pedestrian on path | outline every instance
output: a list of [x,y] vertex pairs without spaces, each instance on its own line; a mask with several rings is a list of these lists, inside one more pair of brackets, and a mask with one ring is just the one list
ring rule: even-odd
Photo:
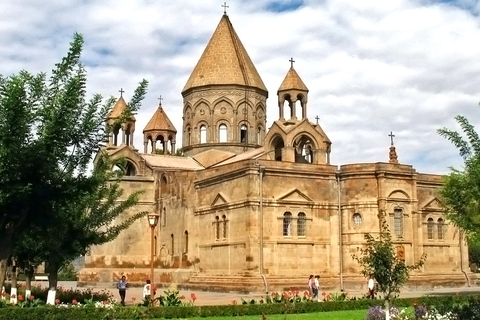
[[125,306],[125,302],[126,290],[128,286],[128,284],[126,281],[126,277],[124,276],[122,276],[120,281],[117,283],[117,287],[119,291],[119,293],[121,300],[121,305],[124,306]]
[[368,279],[367,285],[368,289],[368,295],[370,299],[374,299],[375,297],[374,287],[375,287],[374,281],[372,277],[370,276]]

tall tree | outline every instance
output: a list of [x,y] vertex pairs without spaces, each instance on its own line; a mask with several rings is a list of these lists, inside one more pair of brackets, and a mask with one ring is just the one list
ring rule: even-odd
[[[80,61],[84,38],[79,34],[75,34],[68,53],[55,67],[48,82],[44,73],[35,76],[25,71],[7,78],[0,77],[0,174],[1,178],[0,183],[0,230],[0,261],[3,261],[11,255],[21,236],[29,229],[38,230],[37,235],[45,235],[52,238],[57,234],[60,240],[62,234],[77,231],[66,218],[69,214],[81,217],[89,212],[104,212],[103,223],[106,228],[108,218],[132,205],[138,195],[132,195],[123,199],[125,203],[112,203],[112,199],[122,195],[117,185],[104,182],[112,177],[104,167],[109,164],[108,158],[92,172],[90,166],[94,155],[98,153],[109,131],[104,122],[114,102],[113,97],[102,103],[103,98],[97,94],[87,101],[86,96],[86,72]],[[146,92],[147,81],[143,80],[135,91],[126,111],[118,121],[123,121],[137,111]],[[121,224],[102,237],[98,232],[98,239],[91,235],[92,244],[109,239],[126,227]],[[0,263],[0,284],[4,281],[4,272]],[[109,203],[108,208],[102,206]]]
[[465,232],[467,236],[478,239],[480,232],[480,139],[473,125],[463,116],[459,115],[455,117],[463,132],[463,135],[456,131],[445,128],[439,129],[438,133],[453,143],[458,148],[460,156],[464,159],[464,167],[461,169],[452,168],[450,173],[445,177],[443,186],[441,187],[440,191],[446,210],[446,215],[448,219]]
[[370,277],[374,278],[378,286],[378,291],[384,295],[386,312],[386,319],[389,320],[389,315],[390,301],[395,298],[402,286],[408,281],[410,272],[420,268],[424,263],[427,255],[423,254],[419,261],[413,265],[408,265],[402,260],[397,257],[393,245],[390,232],[387,224],[383,220],[381,232],[376,240],[370,233],[365,234],[366,248],[362,249],[359,255],[353,254],[352,258],[359,263],[362,268],[361,274],[366,277]]

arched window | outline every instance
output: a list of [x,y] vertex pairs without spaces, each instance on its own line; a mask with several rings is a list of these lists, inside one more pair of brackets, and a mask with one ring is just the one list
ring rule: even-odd
[[443,240],[444,238],[444,220],[441,218],[439,218],[437,222],[438,224],[437,223],[438,234],[438,238],[439,240]]
[[305,237],[306,235],[306,214],[302,212],[301,211],[298,215],[297,226],[297,236],[301,237]]
[[185,231],[185,247],[184,252],[187,253],[188,253],[188,242],[189,240],[188,235],[188,231]]
[[175,235],[171,234],[171,254],[173,257],[174,253],[174,236]]
[[275,160],[278,161],[282,161],[282,151],[284,147],[284,142],[282,138],[278,136],[273,140],[272,146],[275,151]]
[[403,210],[399,208],[395,208],[397,209],[394,209],[394,227],[395,235],[398,237],[402,237],[403,235]]
[[248,133],[247,126],[244,124],[242,124],[240,130],[240,142],[245,143],[249,142],[248,141]]
[[163,211],[163,226],[166,226],[167,217],[166,214],[166,209],[164,206]]
[[225,124],[221,124],[219,127],[219,142],[227,142],[227,135],[228,131],[227,130],[227,126]]
[[134,165],[129,161],[128,160],[126,165],[125,172],[125,176],[134,176],[136,175],[136,171]]
[[225,239],[227,238],[227,220],[225,215],[222,216],[223,228],[223,232],[222,236],[224,240]]
[[206,143],[207,139],[207,129],[205,125],[201,125],[200,128],[200,143]]
[[283,236],[291,236],[291,229],[292,219],[292,215],[290,212],[286,212],[284,213],[283,224]]
[[434,222],[433,218],[429,218],[427,221],[427,239],[432,240],[434,237]]
[[259,126],[257,129],[257,144],[260,145],[262,144],[262,128]]
[[215,239],[218,240],[219,240],[220,236],[220,223],[218,215],[217,217],[216,215],[214,224],[215,230]]
[[188,145],[191,145],[191,130],[190,126],[187,130],[188,141]]

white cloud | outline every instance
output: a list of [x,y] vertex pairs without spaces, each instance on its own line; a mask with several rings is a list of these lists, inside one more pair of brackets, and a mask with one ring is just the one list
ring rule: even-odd
[[[295,68],[309,89],[309,117],[312,122],[317,114],[322,126],[332,142],[332,163],[338,165],[355,162],[388,162],[389,132],[394,131],[399,162],[413,165],[418,171],[445,173],[451,165],[459,167],[462,163],[454,147],[435,131],[444,126],[455,129],[454,116],[461,112],[477,125],[480,81],[480,26],[478,1],[460,0],[452,5],[427,0],[307,1],[297,10],[278,13],[266,11],[268,0],[248,1],[233,0],[229,2],[228,13],[234,27],[255,64],[269,92],[267,121],[269,125],[278,118],[276,92],[290,66],[289,57],[296,59]],[[162,94],[164,108],[179,132],[176,140],[181,142],[182,116],[182,102],[181,91],[223,14],[220,1],[73,1],[69,2],[18,0],[4,3],[0,12],[0,48],[1,74],[7,75],[26,69],[33,72],[49,70],[66,52],[74,31],[83,33],[85,38],[84,60],[89,74],[88,90],[106,95],[117,95],[122,86],[128,99],[142,77],[150,81],[149,93],[137,117],[135,146],[142,150],[142,130],[158,105],[158,97]]]

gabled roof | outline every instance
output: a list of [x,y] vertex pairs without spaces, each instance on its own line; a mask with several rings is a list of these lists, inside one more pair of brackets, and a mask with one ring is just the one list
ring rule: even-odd
[[183,157],[168,155],[169,156],[164,155],[146,154],[139,154],[146,162],[150,166],[156,168],[174,169],[187,170],[201,170],[205,168],[193,159],[189,157]]
[[254,65],[234,29],[226,13],[222,17],[216,29],[182,91],[182,94],[191,88],[209,85],[243,85],[260,89],[266,92],[268,92]]
[[293,67],[291,67],[287,73],[283,81],[278,90],[278,92],[288,90],[294,89],[302,91],[307,91],[308,93],[308,89],[297,73]]
[[148,131],[162,130],[171,131],[176,133],[177,131],[172,123],[164,111],[161,105],[159,105],[159,106],[154,114],[143,130],[144,133]]

